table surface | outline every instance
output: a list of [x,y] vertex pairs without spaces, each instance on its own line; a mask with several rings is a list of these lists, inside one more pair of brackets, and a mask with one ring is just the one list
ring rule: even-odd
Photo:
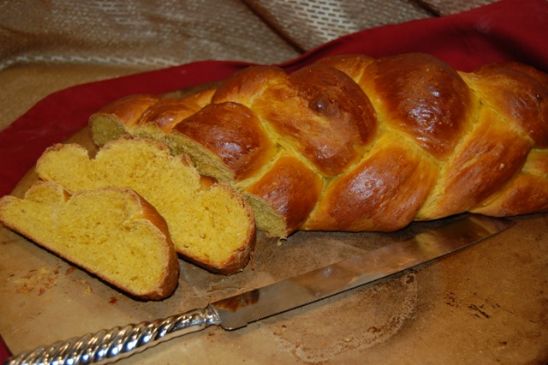
[[[327,300],[256,323],[233,333],[214,328],[173,340],[125,360],[119,364],[214,364],[345,363],[426,364],[540,364],[548,360],[548,214],[516,218],[517,224],[505,232],[445,259]],[[62,334],[75,335],[100,328],[105,323],[115,325],[150,319],[164,306],[180,307],[175,296],[166,303],[134,304],[126,297],[16,235],[2,228],[0,234],[0,331],[13,352],[21,351]],[[0,99],[0,128],[6,126],[45,95],[66,86],[136,72],[140,69],[101,66],[69,65],[46,66],[28,65],[9,68],[0,72],[0,84],[4,85]],[[203,281],[210,292],[223,285],[223,277]],[[183,263],[187,277],[201,277],[201,270]],[[272,254],[277,249],[274,243],[270,246],[260,246],[258,255]],[[199,289],[184,288],[194,298],[200,298]],[[266,279],[251,271],[248,275],[258,282]],[[201,305],[200,299],[184,304]],[[288,246],[298,252],[300,245]],[[324,242],[322,248],[329,251],[329,246]],[[293,260],[288,266],[301,264]]]

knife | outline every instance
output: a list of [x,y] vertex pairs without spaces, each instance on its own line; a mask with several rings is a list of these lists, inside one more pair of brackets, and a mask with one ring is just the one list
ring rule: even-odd
[[170,339],[214,325],[219,326],[226,330],[234,330],[245,326],[250,323],[314,302],[428,262],[455,252],[496,234],[510,227],[514,223],[507,219],[497,219],[473,215],[464,215],[430,224],[416,224],[416,231],[407,239],[388,244],[377,249],[358,254],[339,262],[262,287],[239,294],[211,303],[204,308],[196,309],[159,320],[143,322],[101,331],[59,342],[17,355],[7,360],[6,365],[39,364],[46,365],[77,364],[104,364],[124,358]]

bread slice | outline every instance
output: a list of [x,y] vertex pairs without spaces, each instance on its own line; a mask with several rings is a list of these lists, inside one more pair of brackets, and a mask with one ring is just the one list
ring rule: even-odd
[[65,191],[61,185],[53,182],[38,182],[27,191],[23,199],[12,196],[6,196],[0,199],[0,221],[9,228],[27,237],[41,246],[84,269],[132,296],[143,299],[162,299],[170,295],[178,285],[179,265],[165,222],[155,209],[135,192],[127,189],[110,188],[82,191],[71,195]]
[[241,270],[248,262],[255,243],[255,226],[252,211],[240,195],[227,185],[215,182],[209,178],[201,177],[186,155],[172,156],[165,145],[150,140],[122,138],[106,144],[94,158],[90,158],[86,149],[76,144],[59,144],[51,147],[37,160],[36,171],[41,179],[57,182],[71,192],[112,186],[130,188],[142,196],[156,208],[166,221],[177,252],[199,265],[212,271],[227,274]]
[[[276,211],[271,204],[261,197],[244,191],[244,187],[238,185],[233,173],[220,157],[198,142],[174,129],[167,132],[165,128],[153,123],[139,123],[135,120],[135,116],[139,117],[142,113],[143,108],[148,107],[153,101],[140,95],[135,95],[120,100],[104,108],[90,117],[90,125],[93,141],[97,146],[102,146],[109,142],[125,136],[131,136],[155,140],[168,146],[173,154],[185,154],[189,156],[200,174],[213,177],[218,180],[243,191],[243,195],[254,213],[256,227],[265,232],[268,236],[286,238],[288,230],[287,224],[283,216]],[[179,101],[184,104],[185,100]]]

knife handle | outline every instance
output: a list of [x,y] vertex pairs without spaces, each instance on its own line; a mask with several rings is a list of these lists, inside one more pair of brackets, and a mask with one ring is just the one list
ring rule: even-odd
[[66,341],[60,341],[48,346],[40,347],[32,351],[19,354],[8,359],[5,365],[54,365],[69,364],[73,365],[86,364],[104,364],[124,358],[175,337],[192,332],[201,330],[211,325],[218,325],[221,321],[219,316],[213,307],[207,306],[206,308],[192,310],[188,312],[158,320],[119,327],[88,334],[81,337],[76,337]]

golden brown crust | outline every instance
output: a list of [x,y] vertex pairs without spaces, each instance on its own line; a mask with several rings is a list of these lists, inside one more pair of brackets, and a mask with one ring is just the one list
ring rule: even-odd
[[151,95],[131,95],[117,100],[100,109],[97,113],[98,114],[114,115],[122,122],[126,125],[130,126],[136,124],[139,120],[142,114],[152,106],[158,102],[159,98]]
[[162,99],[149,107],[141,116],[136,124],[145,124],[149,123],[157,126],[166,131],[170,131],[176,124],[200,110],[198,106],[186,103],[186,99],[165,98],[167,99]]
[[445,179],[441,193],[436,204],[437,208],[430,212],[430,216],[441,217],[469,210],[476,206],[488,197],[500,190],[503,186],[522,166],[531,147],[530,142],[509,128],[497,126],[495,118],[492,114],[487,114],[474,131],[472,138],[465,142],[460,153],[454,155],[446,167]]
[[412,221],[433,186],[436,176],[435,168],[426,163],[420,156],[415,156],[404,148],[393,145],[388,146],[373,154],[359,165],[343,176],[333,181],[325,191],[317,209],[305,224],[305,228],[315,230],[329,230],[360,231],[367,230],[390,231],[404,227]]
[[357,84],[344,73],[331,67],[318,64],[302,68],[289,76],[289,83],[297,90],[298,96],[308,101],[309,108],[328,119],[348,119],[334,122],[338,128],[346,128],[348,124],[359,136],[358,143],[365,144],[371,139],[375,131],[376,125],[375,112],[368,98]]
[[442,157],[449,154],[459,140],[465,124],[470,104],[469,89],[457,72],[441,61],[431,56],[420,54],[405,54],[378,59],[367,67],[361,81],[365,84],[371,83],[389,118],[387,122],[412,136],[418,144],[437,157]]
[[548,212],[548,185],[545,178],[525,174],[521,174],[514,180],[500,191],[495,198],[484,206],[480,206],[472,210],[472,212],[493,216],[500,216],[498,217],[526,214],[533,212]]
[[[215,92],[209,105],[180,123],[180,131],[215,153],[236,174],[234,183],[267,200],[275,211],[286,220],[288,234],[297,229],[348,230],[391,230],[400,228],[414,219],[433,219],[467,211],[477,211],[492,215],[521,214],[544,210],[548,183],[548,174],[540,169],[524,170],[524,162],[530,160],[531,149],[545,149],[548,144],[548,75],[529,66],[513,63],[486,66],[473,73],[457,72],[445,63],[429,55],[413,53],[375,59],[361,55],[344,55],[324,58],[289,75],[278,67],[256,66],[243,70],[221,84]],[[362,188],[374,180],[383,184],[382,188]],[[226,113],[226,103],[230,103],[238,113]],[[539,159],[546,162],[548,157],[541,153]],[[307,184],[312,187],[308,192],[303,187]]]
[[295,72],[284,81],[267,88],[261,95],[257,96],[252,108],[264,121],[274,128],[279,135],[283,136],[284,142],[290,144],[311,161],[325,174],[331,176],[341,173],[348,165],[359,158],[364,145],[371,139],[376,129],[375,113],[368,99],[359,86],[343,73],[331,67],[325,66],[311,66]]
[[152,124],[157,126],[167,132],[171,131],[173,127],[185,119],[193,115],[209,103],[215,90],[213,89],[206,89],[176,98],[169,97],[158,100],[144,111],[136,123],[141,125]]
[[496,110],[510,120],[516,123],[530,136],[537,146],[548,147],[548,81],[546,75],[530,67],[511,63],[485,66],[476,72],[477,76],[476,81],[483,98],[494,106]]
[[548,211],[548,150],[533,149],[529,154],[522,170],[513,176],[513,178],[502,188],[476,207],[472,211],[478,213],[495,216],[506,216],[524,214],[534,212],[543,212]]
[[211,103],[212,98],[216,91],[215,85],[209,85],[203,89],[199,86],[200,90],[195,90],[185,94],[180,98],[184,99],[188,106],[193,108],[197,108],[198,110]]
[[257,170],[275,152],[272,144],[265,134],[253,112],[243,105],[230,102],[218,104],[211,104],[177,125],[175,130],[195,140],[219,156],[228,167],[234,172],[236,177],[240,179],[248,176]]
[[363,55],[343,54],[345,55],[339,55],[327,57],[320,60],[315,63],[317,64],[329,66],[335,68],[351,77],[355,82],[358,82],[362,75],[365,69],[370,63],[374,62],[373,58]]
[[235,102],[249,107],[249,103],[266,88],[279,82],[283,82],[286,77],[285,72],[279,68],[271,66],[252,66],[237,73],[223,82],[216,91],[212,99],[213,103]]
[[247,189],[248,192],[260,197],[271,204],[276,211],[285,218],[288,232],[292,232],[298,228],[306,219],[316,204],[322,188],[322,180],[301,162],[293,157],[281,157],[260,180]]

